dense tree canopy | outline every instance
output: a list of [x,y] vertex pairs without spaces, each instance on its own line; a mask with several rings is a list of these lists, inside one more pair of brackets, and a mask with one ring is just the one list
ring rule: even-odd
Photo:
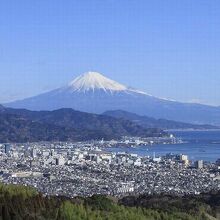
[[188,198],[186,199],[174,197],[161,196],[160,201],[158,196],[154,198],[154,203],[149,203],[153,201],[153,197],[128,197],[118,201],[114,199],[99,195],[93,196],[89,198],[77,198],[71,199],[60,197],[44,197],[34,189],[29,187],[8,185],[0,185],[0,220],[21,220],[25,219],[30,220],[44,219],[59,220],[122,220],[184,220],[203,220],[214,219],[209,216],[214,216],[218,214],[218,203],[219,193],[214,195],[195,198]]

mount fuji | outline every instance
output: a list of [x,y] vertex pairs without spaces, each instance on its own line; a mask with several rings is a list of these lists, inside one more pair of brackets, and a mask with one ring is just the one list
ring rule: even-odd
[[211,124],[220,125],[220,108],[206,105],[189,103],[184,103],[155,97],[146,93],[126,86],[107,78],[101,74],[96,72],[88,72],[78,77],[65,86],[37,96],[5,104],[5,106],[15,108],[23,108],[31,110],[54,110],[62,108],[72,108],[81,111],[100,114],[106,111],[115,110],[122,110],[127,111],[141,115],[145,115],[159,119],[160,118],[198,124]]

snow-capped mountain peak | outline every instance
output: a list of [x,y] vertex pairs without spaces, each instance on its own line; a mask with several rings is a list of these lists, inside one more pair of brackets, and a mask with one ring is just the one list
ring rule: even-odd
[[105,91],[109,91],[111,92],[118,91],[122,91],[127,90],[127,87],[119,83],[108,78],[97,72],[87,72],[74,79],[73,81],[69,83],[68,88],[72,90],[72,91],[76,91],[85,92],[90,90],[101,89]]
[[54,110],[62,108],[72,108],[79,111],[95,113],[99,114],[111,110],[122,110],[142,115],[158,118],[165,118],[170,120],[179,121],[190,123],[207,124],[216,124],[220,125],[220,109],[216,107],[203,105],[183,103],[159,98],[153,96],[139,90],[128,87],[105,77],[101,74],[96,72],[88,72],[78,77],[67,85],[39,95],[10,103],[6,103],[5,106],[13,108],[24,108],[32,110]]

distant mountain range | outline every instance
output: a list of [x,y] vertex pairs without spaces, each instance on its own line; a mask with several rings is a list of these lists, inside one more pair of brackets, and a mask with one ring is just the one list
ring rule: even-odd
[[54,110],[62,108],[70,108],[85,112],[95,113],[100,114],[106,111],[117,110],[119,109],[137,114],[160,119],[160,118],[188,123],[199,124],[205,124],[220,125],[220,107],[217,107],[199,104],[182,103],[175,101],[158,98],[141,91],[133,89],[107,78],[100,74],[95,72],[89,72],[78,77],[67,85],[63,87],[37,96],[5,104],[5,106],[15,108],[23,108],[31,110]]
[[155,128],[146,129],[133,122],[123,119],[119,119],[104,115],[100,115],[75,111],[71,109],[63,109],[52,111],[31,111],[23,109],[19,109],[5,108],[0,105],[0,142],[26,142],[49,141],[71,141],[100,140],[103,138],[106,140],[114,139],[118,139],[124,136],[138,136],[142,137],[159,136],[165,136],[168,134],[161,129]]
[[109,111],[102,113],[105,115],[107,115],[113,117],[122,119],[129,120],[143,127],[148,128],[152,128],[171,129],[215,129],[219,129],[220,127],[209,125],[203,124],[205,125],[199,125],[187,123],[179,122],[170,120],[162,119],[157,119],[150,117],[137,115],[137,114],[124,111],[120,110],[116,110],[114,111]]

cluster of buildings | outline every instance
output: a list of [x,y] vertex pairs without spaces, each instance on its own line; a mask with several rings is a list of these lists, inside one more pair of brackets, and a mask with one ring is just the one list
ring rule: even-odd
[[162,157],[150,156],[141,157],[136,154],[129,154],[125,152],[117,153],[108,152],[103,148],[95,143],[48,143],[24,144],[26,145],[16,144],[12,145],[8,144],[4,144],[0,145],[0,181],[7,184],[19,184],[33,186],[45,195],[61,195],[70,197],[81,196],[90,196],[94,194],[101,194],[119,196],[123,196],[129,194],[146,194],[165,193],[178,195],[193,194],[197,194],[214,190],[220,190],[220,160],[215,163],[208,163],[201,160],[192,164],[189,160],[187,155],[176,155],[168,154]]

